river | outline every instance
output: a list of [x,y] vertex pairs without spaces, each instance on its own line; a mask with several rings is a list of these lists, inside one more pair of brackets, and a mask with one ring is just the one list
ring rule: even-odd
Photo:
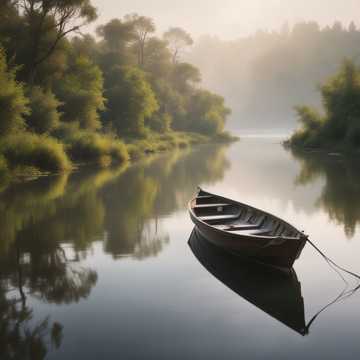
[[[315,243],[331,258],[352,271],[360,273],[360,163],[356,160],[333,155],[313,153],[293,153],[282,147],[280,138],[246,138],[232,145],[202,146],[147,158],[126,168],[99,170],[86,168],[70,174],[46,177],[20,184],[13,184],[0,194],[0,359],[25,358],[30,343],[34,359],[247,359],[354,359],[360,356],[359,330],[360,326],[360,291],[330,306],[315,319],[307,334],[303,336],[270,313],[247,301],[203,266],[187,244],[193,229],[186,207],[197,186],[231,197],[278,215],[306,232]],[[344,288],[344,282],[308,244],[294,267],[300,287],[296,302],[303,304],[304,320],[307,324],[317,312],[336,298]],[[279,312],[293,299],[279,298]],[[264,296],[261,285],[253,294],[255,298]],[[350,289],[357,283],[346,275]],[[274,283],[274,296],[281,293]],[[253,279],[246,274],[245,282]]]

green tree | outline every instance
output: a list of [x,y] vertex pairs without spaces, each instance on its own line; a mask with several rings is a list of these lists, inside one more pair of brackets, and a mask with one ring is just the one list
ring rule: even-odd
[[179,63],[174,66],[172,77],[172,83],[175,89],[176,89],[181,93],[188,93],[192,89],[194,85],[199,83],[201,81],[201,77],[199,69],[192,65],[187,63]]
[[[56,49],[60,41],[69,34],[79,30],[83,26],[95,20],[97,16],[96,9],[92,5],[90,0],[59,0],[55,1],[41,0],[18,0],[17,2],[21,8],[25,20],[28,25],[28,33],[30,37],[30,42],[28,45],[31,51],[27,64],[30,84],[34,82],[38,66],[48,59]],[[49,33],[54,34],[50,42],[45,40]]]
[[151,37],[148,41],[145,46],[146,62],[143,69],[150,75],[151,79],[155,81],[161,78],[166,78],[169,82],[169,77],[171,73],[173,66],[171,60],[171,53],[168,47],[166,42],[156,37]]
[[7,135],[12,132],[24,128],[24,115],[29,114],[28,101],[24,94],[23,86],[15,80],[15,70],[8,69],[5,53],[0,46],[0,136]]
[[63,80],[59,82],[56,88],[56,93],[62,104],[59,109],[63,114],[63,121],[77,122],[81,128],[86,129],[95,130],[101,127],[99,112],[105,109],[105,100],[103,96],[103,78],[100,69],[86,57],[81,56],[72,60],[72,62]]
[[121,136],[136,136],[143,135],[145,130],[145,119],[151,116],[159,107],[154,94],[149,84],[143,71],[137,68],[131,67],[116,67],[107,74],[106,83],[106,97],[108,101],[107,108],[108,109],[105,115],[107,122],[111,122],[117,133]]
[[204,90],[198,90],[191,98],[189,108],[189,117],[184,129],[188,131],[193,131],[208,135],[214,135],[222,133],[224,130],[226,118],[230,113],[230,109],[227,108],[224,103],[224,98],[220,96]]
[[129,45],[131,41],[135,40],[134,26],[133,22],[124,22],[120,19],[113,19],[106,24],[98,27],[97,32],[98,35],[103,38],[104,44],[107,50],[119,53],[124,54],[128,45]]
[[74,53],[76,57],[83,56],[88,58],[95,62],[98,60],[99,47],[98,44],[93,36],[89,34],[86,34],[82,36],[76,36],[71,40],[71,44],[72,50]]
[[174,64],[178,62],[182,51],[186,48],[192,45],[193,45],[194,42],[191,36],[191,35],[181,28],[176,27],[172,27],[164,34],[164,38],[169,44],[172,54],[172,60]]
[[132,45],[136,39],[133,22],[125,22],[119,19],[114,19],[107,23],[97,28],[97,33],[102,39],[99,45],[98,63],[104,73],[110,71],[112,67],[117,66],[131,65],[136,63],[136,56],[133,52]]
[[50,90],[44,91],[40,86],[34,86],[29,93],[30,104],[31,114],[26,116],[26,123],[28,127],[37,133],[41,134],[48,133],[56,127],[59,123],[60,115],[57,109],[61,104],[56,98],[54,94]]
[[135,43],[138,59],[138,64],[141,68],[144,64],[145,60],[145,51],[144,51],[146,43],[150,34],[155,33],[156,29],[153,19],[133,13],[125,16],[125,21],[133,26],[135,37]]
[[323,117],[314,109],[305,106],[297,107],[299,118],[302,124],[302,128],[294,134],[290,141],[294,145],[300,145],[314,147],[332,145],[360,146],[360,71],[352,61],[345,60],[339,71],[335,75],[330,78],[320,87],[325,114]]

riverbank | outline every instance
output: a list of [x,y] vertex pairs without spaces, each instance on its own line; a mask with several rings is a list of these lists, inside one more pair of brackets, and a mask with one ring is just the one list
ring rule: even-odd
[[43,136],[21,133],[10,138],[0,144],[0,191],[9,183],[15,181],[22,181],[43,176],[65,172],[70,172],[82,166],[91,165],[101,168],[120,165],[137,160],[149,155],[209,143],[229,143],[239,141],[238,137],[233,136],[226,132],[212,137],[195,133],[170,131],[164,134],[152,133],[141,139],[127,139],[121,140],[110,134],[101,134],[82,131],[64,133],[64,131],[53,136]]
[[325,142],[315,146],[309,145],[305,142],[299,141],[294,141],[294,135],[293,137],[283,142],[283,145],[285,148],[297,153],[301,152],[306,153],[312,152],[336,156],[358,156],[360,153],[359,147],[354,147],[351,143],[343,142],[339,143]]
[[358,116],[360,109],[360,84],[359,80],[360,76],[360,70],[354,62],[345,60],[335,75],[331,77],[320,86],[323,108],[319,109],[309,106],[297,106],[296,110],[301,126],[291,137],[288,141],[287,145],[294,148],[313,149],[335,153],[358,154],[360,149],[360,127],[358,123]]

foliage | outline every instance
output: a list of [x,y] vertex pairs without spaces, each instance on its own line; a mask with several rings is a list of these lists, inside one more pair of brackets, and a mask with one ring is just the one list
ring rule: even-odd
[[311,147],[335,146],[346,147],[360,147],[360,141],[360,71],[353,62],[346,60],[337,73],[321,86],[321,92],[325,111],[325,115],[321,116],[316,110],[305,106],[301,107],[297,107],[297,112],[303,127],[297,132],[293,136],[290,140],[290,144]]
[[181,130],[187,131],[192,130],[207,135],[214,135],[222,133],[224,130],[225,120],[230,111],[224,104],[224,100],[221,96],[213,94],[207,91],[199,90],[190,99],[190,118],[182,124],[178,124]]
[[9,178],[9,171],[7,162],[3,155],[1,153],[0,158],[0,191],[7,185]]
[[203,135],[197,133],[183,132],[178,132],[173,131],[162,134],[154,132],[149,133],[145,139],[135,140],[127,144],[128,149],[131,159],[139,158],[147,154],[155,153],[174,149],[179,148],[186,148],[192,145],[196,145],[208,143],[210,140],[210,138]]
[[176,27],[172,27],[164,34],[164,38],[169,44],[172,54],[172,60],[174,64],[178,62],[181,52],[187,47],[191,46],[194,42],[191,36],[191,35],[181,28]]
[[63,145],[54,139],[49,137],[20,132],[15,135],[11,135],[1,142],[1,151],[9,164],[13,167],[22,166],[32,166],[44,171],[53,171],[55,172],[70,169],[71,164],[64,150]]
[[48,133],[52,130],[57,127],[59,123],[60,115],[57,109],[61,104],[56,98],[54,94],[50,90],[44,91],[40,86],[35,86],[29,90],[29,96],[31,113],[26,117],[26,123],[29,128],[37,133],[41,134]]
[[90,161],[95,162],[102,166],[106,166],[112,163],[123,163],[127,161],[129,157],[126,147],[124,143],[110,136],[101,135],[96,133],[81,131],[83,132],[78,132],[69,139],[68,150],[71,157],[74,161]]
[[105,94],[108,100],[108,109],[106,115],[107,120],[112,122],[114,128],[119,135],[132,136],[140,136],[144,134],[145,130],[145,118],[149,117],[159,108],[154,94],[146,79],[145,75],[142,70],[134,67],[116,67],[107,75],[106,82],[107,90]]
[[97,130],[101,127],[99,112],[105,109],[105,100],[103,96],[103,78],[100,69],[95,65],[86,57],[77,57],[69,68],[63,80],[57,85],[57,93],[59,98],[62,102],[60,109],[63,113],[63,121],[78,122],[83,129]]
[[186,63],[178,63],[180,64],[175,64],[172,75],[172,81],[176,90],[177,90],[181,93],[185,93],[191,90],[193,85],[200,83],[201,77],[199,69],[190,64]]
[[171,129],[172,118],[170,114],[166,113],[161,113],[157,112],[152,116],[148,119],[147,124],[151,130],[152,130],[159,133],[165,133],[170,131]]
[[[0,40],[7,52],[0,51],[0,141],[6,145],[8,167],[12,168],[22,166],[39,166],[36,171],[50,169],[50,157],[54,159],[53,169],[57,170],[68,167],[64,148],[76,162],[93,161],[103,164],[127,161],[127,150],[119,138],[131,144],[130,151],[143,153],[187,146],[191,141],[173,131],[178,130],[221,137],[228,113],[222,98],[200,89],[201,75],[198,68],[180,59],[182,52],[194,42],[191,37],[184,29],[172,28],[161,37],[154,36],[156,28],[153,19],[136,14],[130,14],[121,19],[114,19],[96,29],[99,39],[89,35],[68,36],[96,18],[96,11],[90,0],[61,0],[57,1],[7,0],[0,3]],[[13,144],[19,145],[19,151],[15,151]],[[37,157],[31,161],[32,154]],[[16,131],[21,133],[14,137]]]
[[24,120],[23,116],[29,114],[28,101],[25,97],[23,87],[21,84],[16,81],[16,77],[15,70],[10,70],[7,65],[4,51],[0,48],[0,136],[8,135],[10,133],[22,129],[24,126]]
[[106,24],[99,26],[97,29],[97,34],[103,38],[104,46],[107,51],[124,54],[126,52],[126,48],[129,43],[135,39],[135,35],[133,29],[133,24],[129,22],[124,22],[120,19],[113,19]]
[[132,25],[133,30],[135,38],[136,39],[134,44],[137,55],[138,60],[138,64],[141,68],[145,62],[145,46],[149,35],[155,32],[156,28],[153,19],[133,13],[134,14],[129,14],[125,16],[126,22]]
[[171,62],[171,53],[167,45],[166,41],[164,41],[155,37],[151,37],[147,42],[145,46],[146,61],[143,67],[144,71],[150,76],[152,80],[155,79],[164,78],[164,77],[168,79],[170,75],[173,68],[173,64]]
[[[80,27],[93,21],[97,18],[96,8],[93,7],[90,0],[69,0],[45,1],[21,0],[21,4],[22,14],[27,23],[30,45],[30,55],[27,59],[26,67],[28,68],[29,80],[32,84],[35,80],[37,68],[52,55],[61,41],[67,35],[80,29]],[[49,33],[53,35],[49,41],[48,37]]]

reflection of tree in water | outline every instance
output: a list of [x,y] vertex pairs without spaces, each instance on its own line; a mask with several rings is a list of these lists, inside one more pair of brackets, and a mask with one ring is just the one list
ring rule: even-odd
[[8,293],[10,289],[5,287],[7,285],[1,284],[0,289],[0,358],[4,360],[10,359],[33,360],[45,359],[50,348],[57,349],[61,346],[63,334],[63,330],[62,325],[56,322],[51,323],[48,317],[35,325],[32,324],[33,312],[20,300],[13,296],[9,297]]
[[59,348],[62,337],[62,326],[47,319],[34,325],[33,312],[26,303],[29,296],[44,302],[60,304],[77,302],[88,297],[97,280],[97,273],[93,270],[80,265],[81,250],[87,248],[98,236],[103,234],[104,206],[97,196],[97,190],[116,176],[120,172],[103,172],[75,174],[70,177],[64,175],[59,177],[43,178],[39,180],[8,188],[1,196],[0,209],[0,224],[4,230],[0,236],[0,359],[43,359],[50,348]]
[[172,164],[171,170],[167,172],[161,171],[164,165],[162,162],[158,162],[152,169],[149,169],[150,176],[156,179],[161,185],[161,190],[155,200],[155,207],[159,216],[167,215],[177,210],[185,208],[189,200],[196,190],[196,187],[202,184],[211,184],[221,180],[226,172],[230,167],[230,163],[226,157],[227,145],[210,145],[199,147],[192,152],[178,155],[178,160]]
[[360,167],[357,159],[343,158],[336,158],[321,154],[312,152],[300,152],[292,150],[294,157],[301,163],[301,171],[295,182],[300,185],[305,185],[312,182],[321,176],[325,181],[324,187],[320,197],[317,201],[317,204],[326,210],[331,220],[343,225],[348,239],[354,236],[357,224],[360,222]]
[[35,315],[27,303],[29,296],[43,302],[59,304],[69,304],[88,297],[97,280],[97,275],[94,270],[81,266],[81,260],[94,241],[105,239],[104,248],[115,257],[130,256],[140,260],[158,255],[169,241],[169,235],[162,227],[161,218],[185,206],[198,184],[220,180],[229,166],[225,156],[225,146],[198,147],[195,151],[181,151],[167,154],[158,158],[146,160],[127,169],[113,169],[97,171],[84,170],[80,172],[45,178],[23,184],[13,185],[4,190],[0,198],[0,359],[43,359],[52,347],[60,347],[62,336],[62,325],[47,319],[35,324]]
[[169,235],[161,229],[161,218],[185,207],[198,185],[205,182],[209,183],[221,179],[229,167],[229,163],[225,156],[225,146],[204,146],[190,152],[186,151],[175,152],[161,157],[149,163],[148,161],[136,165],[131,168],[120,178],[103,191],[106,208],[106,226],[107,234],[105,244],[105,250],[116,257],[131,256],[141,259],[150,255],[155,257],[169,241]]

